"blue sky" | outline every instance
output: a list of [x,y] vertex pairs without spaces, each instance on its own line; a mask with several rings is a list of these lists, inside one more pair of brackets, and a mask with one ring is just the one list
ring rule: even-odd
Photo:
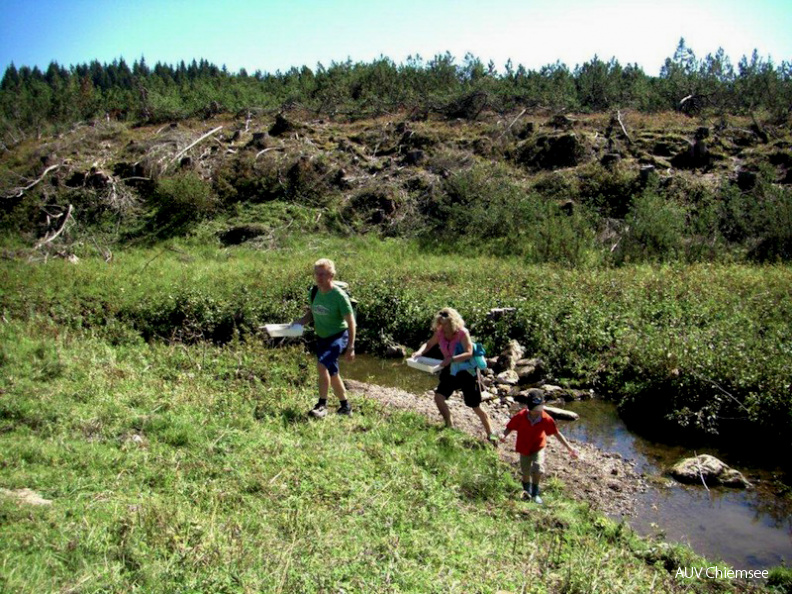
[[637,63],[649,74],[656,76],[665,58],[672,55],[681,37],[700,59],[722,47],[734,64],[757,49],[762,58],[772,58],[776,64],[792,59],[792,11],[789,0],[469,0],[208,0],[0,0],[0,68],[4,72],[9,64],[46,67],[52,60],[66,66],[98,60],[106,64],[122,56],[129,64],[143,56],[151,67],[158,61],[171,64],[203,58],[236,73],[240,68],[267,72],[336,61],[368,62],[383,55],[403,64],[409,55],[421,55],[426,61],[449,50],[460,64],[468,51],[486,63],[492,60],[500,73],[508,58],[533,70],[558,60],[573,68],[597,55],[605,61],[615,56],[622,65]]

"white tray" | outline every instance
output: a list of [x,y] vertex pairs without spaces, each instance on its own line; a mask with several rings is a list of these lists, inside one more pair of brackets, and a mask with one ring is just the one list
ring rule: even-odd
[[302,325],[298,324],[269,324],[264,326],[265,331],[273,338],[288,337],[299,337],[303,335],[304,329]]
[[407,365],[412,368],[429,373],[436,373],[440,371],[442,360],[431,358],[421,356],[421,357],[407,359]]

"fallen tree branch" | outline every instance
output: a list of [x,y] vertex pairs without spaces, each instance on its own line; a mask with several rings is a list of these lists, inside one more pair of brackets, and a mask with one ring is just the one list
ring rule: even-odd
[[16,188],[10,193],[5,196],[7,198],[18,198],[22,196],[25,192],[31,189],[43,180],[47,175],[51,171],[60,167],[62,164],[57,164],[49,167],[44,171],[40,177],[32,182],[26,186],[20,188]]
[[271,148],[266,148],[258,152],[255,157],[254,160],[258,158],[261,155],[267,152],[275,150],[284,150],[284,147],[269,147]]
[[618,123],[620,125],[624,135],[627,138],[628,142],[632,143],[632,141],[629,135],[626,130],[621,118],[620,111],[617,110],[617,115],[616,113]]
[[699,475],[703,484],[705,488],[708,492],[710,491],[706,483],[697,453],[694,450],[694,455],[699,472]]
[[526,113],[527,109],[528,108],[526,108],[521,111],[512,121],[509,125],[501,134],[498,138],[499,141],[506,133],[510,131],[510,130],[518,120],[520,118]]
[[716,382],[711,379],[691,371],[691,375],[701,380],[709,383],[731,399],[741,408],[750,415],[751,411],[739,400],[733,395],[726,390]]
[[207,138],[211,136],[221,130],[224,126],[219,126],[208,132],[196,140],[174,156],[169,163],[172,163],[179,159],[179,158],[192,148]]
[[71,216],[73,206],[69,203],[67,211],[65,215],[62,223],[59,229],[51,236],[47,235],[39,242],[35,245],[34,249],[39,249],[46,244],[51,242],[60,235],[65,228],[66,224]]

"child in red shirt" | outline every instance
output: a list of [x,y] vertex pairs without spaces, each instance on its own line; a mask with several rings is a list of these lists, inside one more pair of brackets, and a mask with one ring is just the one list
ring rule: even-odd
[[559,431],[554,420],[544,410],[544,399],[540,390],[533,390],[526,403],[527,407],[515,415],[508,423],[500,442],[504,441],[511,431],[518,432],[515,449],[520,455],[520,461],[523,490],[522,498],[541,504],[542,500],[539,493],[539,484],[544,471],[544,451],[546,444],[547,436],[554,435],[569,451],[572,458],[578,458],[578,453]]

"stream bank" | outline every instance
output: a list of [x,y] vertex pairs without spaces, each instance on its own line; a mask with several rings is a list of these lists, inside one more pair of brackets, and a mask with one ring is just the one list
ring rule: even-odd
[[[792,561],[792,509],[787,498],[779,494],[778,477],[771,471],[737,466],[756,487],[749,491],[681,485],[664,476],[665,469],[680,458],[695,455],[690,450],[646,440],[630,432],[618,416],[612,404],[596,399],[569,403],[565,407],[581,415],[577,422],[558,422],[561,430],[581,452],[579,460],[572,460],[556,439],[548,440],[548,476],[559,478],[573,497],[616,519],[625,519],[640,535],[658,535],[669,541],[685,543],[698,553],[712,559],[720,559],[739,569],[766,569]],[[353,365],[345,364],[342,373],[352,393],[375,399],[388,408],[418,412],[440,425],[441,421],[431,394],[437,380],[433,376],[407,368],[401,360],[383,360],[363,355]],[[478,418],[454,396],[449,402],[456,428],[483,439],[484,435]],[[510,417],[509,409],[496,400],[484,404],[497,430],[502,429]],[[518,461],[512,438],[498,448],[500,456],[517,470]],[[723,453],[703,450],[694,453],[711,453],[729,462]]]

